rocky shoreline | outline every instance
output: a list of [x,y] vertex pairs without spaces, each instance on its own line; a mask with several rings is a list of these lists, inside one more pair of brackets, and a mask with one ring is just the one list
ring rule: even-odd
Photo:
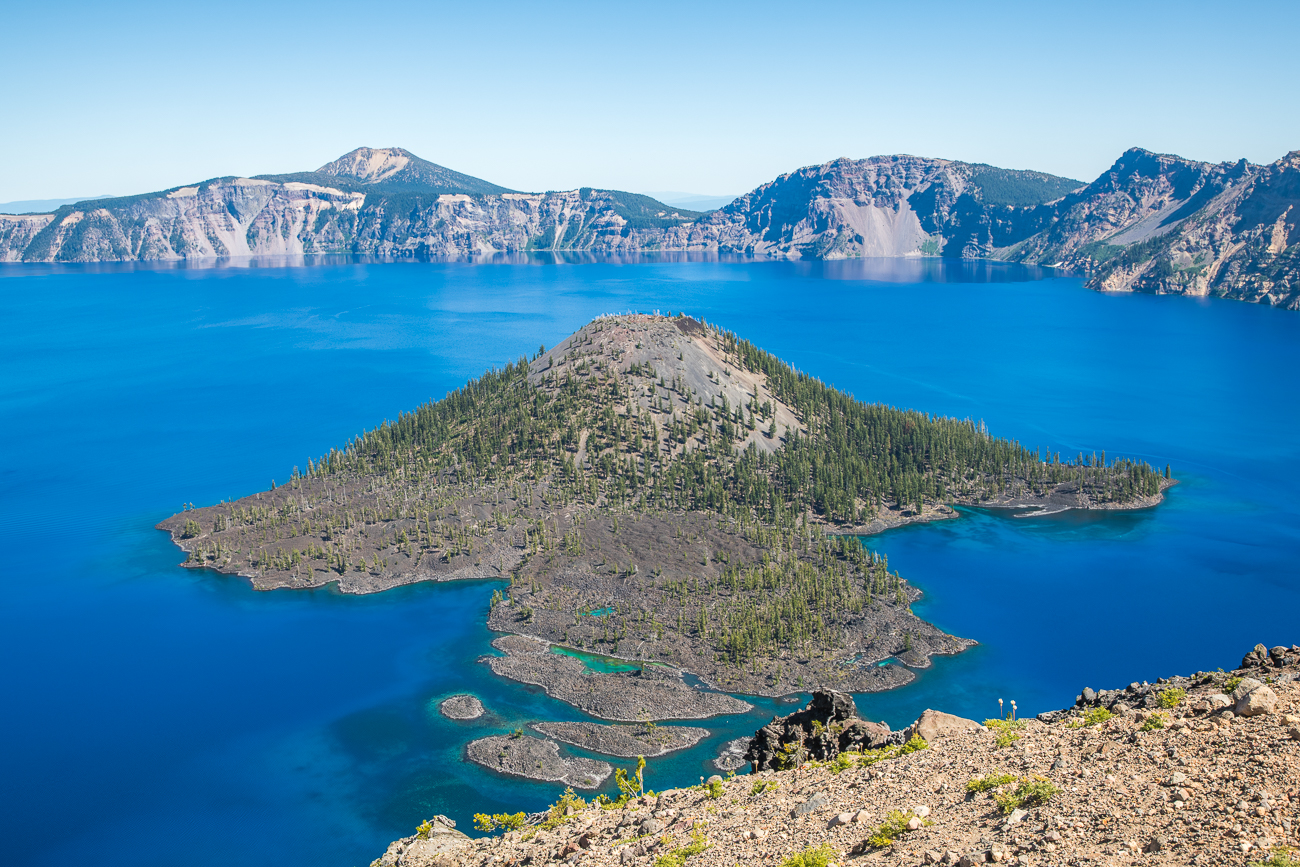
[[548,737],[589,751],[622,758],[643,757],[650,758],[691,747],[710,734],[707,729],[687,726],[660,726],[653,723],[604,725],[586,722],[540,722],[531,724],[530,728]]
[[648,664],[638,671],[609,673],[590,672],[579,658],[548,652],[549,643],[529,636],[507,635],[493,641],[493,646],[505,652],[506,656],[488,656],[481,658],[496,674],[520,682],[540,686],[551,696],[567,703],[592,716],[617,722],[641,722],[674,719],[702,719],[725,714],[743,713],[753,706],[731,696],[692,688],[685,683],[679,670]]
[[442,715],[450,719],[459,720],[469,720],[481,717],[484,713],[485,709],[481,701],[475,696],[467,694],[459,694],[447,698],[439,704],[439,710]]
[[[902,733],[862,726],[851,698],[826,691],[807,707],[765,728],[804,747],[797,765],[632,800],[612,811],[571,798],[500,837],[468,839],[428,857],[418,835],[395,841],[371,867],[482,867],[563,862],[579,867],[650,867],[658,862],[699,867],[778,863],[811,852],[816,864],[859,863],[889,867],[937,864],[964,867],[979,864],[1205,867],[1288,864],[1283,853],[1300,840],[1300,646],[1252,649],[1238,669],[1081,693],[1075,707],[1033,719],[976,722],[929,710]],[[925,744],[905,750],[896,743],[915,734]],[[870,736],[887,745],[860,752]],[[839,736],[850,729],[865,736],[843,742]]]
[[558,743],[552,740],[533,737],[517,732],[511,735],[489,737],[472,741],[466,748],[466,755],[471,761],[496,772],[547,782],[559,782],[576,789],[596,789],[612,773],[612,766],[608,763],[584,758],[561,756]]

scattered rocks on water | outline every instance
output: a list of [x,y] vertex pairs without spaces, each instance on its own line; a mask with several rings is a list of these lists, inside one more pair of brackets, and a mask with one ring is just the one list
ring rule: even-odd
[[611,774],[612,766],[605,762],[582,758],[561,756],[558,744],[553,740],[538,738],[517,733],[511,735],[493,736],[472,741],[466,748],[467,757],[476,763],[499,772],[544,781],[561,782],[576,789],[595,789]]
[[748,711],[753,706],[731,696],[692,688],[685,683],[679,670],[648,664],[641,671],[598,673],[589,671],[581,660],[570,656],[548,652],[548,642],[526,636],[508,635],[495,640],[492,645],[508,655],[483,657],[495,674],[517,681],[541,686],[548,695],[568,703],[593,716],[609,720],[624,722],[673,719],[699,719]]
[[653,722],[609,725],[586,722],[542,722],[531,724],[531,728],[551,738],[594,752],[617,757],[654,757],[693,746],[709,734],[708,730],[698,727],[657,725]]
[[476,719],[484,714],[484,706],[477,697],[467,694],[460,694],[449,697],[439,704],[439,711],[447,718],[458,720],[465,720]]

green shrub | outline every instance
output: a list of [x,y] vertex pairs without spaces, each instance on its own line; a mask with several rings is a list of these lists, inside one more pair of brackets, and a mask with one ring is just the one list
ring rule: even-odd
[[814,848],[808,848],[800,852],[792,854],[783,861],[781,867],[825,867],[836,858],[836,851],[828,844],[824,843]]
[[616,783],[622,794],[620,800],[625,803],[629,799],[633,797],[639,797],[644,794],[644,771],[646,764],[644,756],[638,756],[635,771],[631,774],[624,769],[616,769],[615,774]]
[[1178,706],[1186,696],[1186,690],[1182,688],[1171,688],[1160,692],[1158,700],[1161,707],[1169,709]]
[[715,799],[720,797],[725,793],[724,783],[720,780],[713,780],[706,784],[705,789],[706,793],[710,798]]
[[1300,861],[1295,858],[1287,848],[1281,848],[1274,851],[1267,860],[1252,862],[1249,867],[1300,867]]
[[1161,714],[1150,714],[1144,721],[1140,727],[1141,731],[1151,731],[1164,729],[1166,726],[1166,718]]
[[1222,688],[1225,693],[1231,693],[1239,686],[1243,678],[1238,676],[1234,676],[1226,679],[1223,683]]
[[490,815],[481,813],[477,813],[473,815],[475,829],[489,833],[499,829],[506,830],[517,830],[523,826],[527,816],[523,811],[513,814],[496,814]]
[[1016,781],[1017,777],[1015,775],[1003,773],[1004,774],[992,774],[970,780],[966,785],[966,791],[970,793],[979,793],[992,790]]
[[537,827],[543,830],[551,830],[561,825],[567,820],[566,811],[570,809],[574,812],[584,809],[587,805],[586,801],[575,794],[571,788],[566,788],[558,801],[549,808],[547,818]]
[[656,859],[654,867],[682,867],[686,859],[710,848],[700,831],[694,831],[692,835],[692,842],[686,846],[677,848]]
[[1015,732],[1024,728],[1023,720],[1007,719],[988,719],[984,721],[984,725],[995,733],[995,743],[998,748],[1004,748],[1010,746],[1021,737]]
[[768,791],[775,791],[780,785],[774,780],[758,780],[753,784],[750,795],[756,796]]
[[1089,710],[1081,717],[1074,720],[1069,726],[1073,728],[1088,727],[1100,724],[1112,718],[1114,714],[1106,708],[1098,707]]
[[1019,808],[1040,806],[1046,803],[1060,791],[1046,779],[1040,776],[1022,778],[1014,790],[1007,792],[999,792],[995,794],[995,800],[1002,812],[1007,815]]
[[420,839],[428,839],[433,828],[432,824],[429,820],[425,820],[417,827],[416,836]]
[[[883,848],[892,845],[895,838],[908,832],[907,823],[915,814],[896,810],[890,812],[868,837],[866,841],[868,845],[874,848]],[[924,824],[930,824],[927,820]]]

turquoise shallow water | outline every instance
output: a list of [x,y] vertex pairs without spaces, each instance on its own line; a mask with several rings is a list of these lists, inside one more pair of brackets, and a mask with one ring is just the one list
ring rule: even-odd
[[[937,664],[906,689],[860,699],[866,715],[901,726],[928,705],[984,718],[1003,697],[1032,713],[1070,703],[1079,689],[1232,664],[1253,643],[1298,643],[1300,521],[1294,495],[1300,481],[1300,316],[1238,303],[1089,293],[1077,280],[984,263],[891,260],[839,263],[337,264],[203,269],[0,267],[0,581],[0,695],[0,833],[6,864],[364,864],[435,811],[466,823],[474,810],[535,809],[554,799],[557,787],[498,777],[459,760],[465,741],[541,718],[580,719],[580,714],[532,689],[494,679],[476,659],[491,649],[483,618],[494,582],[410,587],[359,599],[324,591],[253,593],[242,580],[179,570],[179,554],[152,525],[187,502],[204,503],[257,490],[361,430],[571,331],[599,312],[685,309],[733,329],[798,366],[865,399],[985,420],[994,432],[1067,454],[1097,449],[1172,465],[1182,484],[1154,511],[1020,518],[974,510],[951,522],[903,529],[868,540],[927,593],[917,611],[981,646]],[[721,744],[791,706],[759,699],[752,714],[708,722],[714,736],[693,750],[649,762],[653,787],[698,781]],[[467,724],[442,719],[436,702],[457,691],[479,694],[490,714]]]

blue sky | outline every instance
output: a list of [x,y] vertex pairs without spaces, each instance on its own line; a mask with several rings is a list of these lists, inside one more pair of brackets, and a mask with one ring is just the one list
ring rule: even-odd
[[0,201],[153,190],[214,176],[311,169],[357,146],[399,145],[435,162],[517,189],[540,190],[584,186],[739,194],[790,169],[838,158],[901,152],[1037,169],[1091,181],[1130,145],[1207,160],[1271,161],[1300,146],[1300,93],[1294,85],[1300,2],[1011,3],[873,2],[437,3],[156,2],[132,0],[110,3],[4,1],[0,44],[4,102],[0,141]]

